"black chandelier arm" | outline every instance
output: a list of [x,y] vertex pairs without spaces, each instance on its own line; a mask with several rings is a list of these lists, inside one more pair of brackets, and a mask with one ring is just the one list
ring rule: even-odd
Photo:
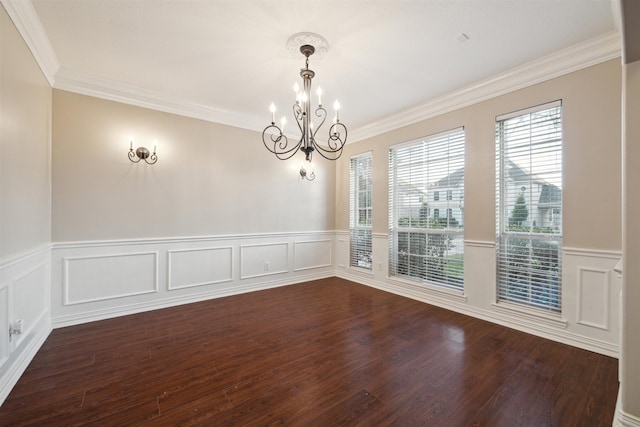
[[303,126],[302,124],[304,120],[304,113],[301,107],[301,106],[297,103],[293,105],[292,110],[293,108],[294,117],[300,131],[303,132]]
[[311,134],[312,137],[315,141],[315,138],[316,134],[321,127],[322,127],[325,122],[327,114],[326,110],[321,106],[318,106],[315,111],[315,116],[319,118],[321,118],[321,120],[319,124]]
[[136,156],[136,155],[133,149],[130,149],[129,153],[128,151],[128,157],[132,162],[137,163],[141,161],[142,159]]
[[339,122],[333,124],[330,129],[329,136],[326,147],[316,143],[314,146],[316,152],[326,159],[331,160],[337,160],[342,154],[344,146],[347,140],[347,130],[346,126]]
[[[281,131],[279,127],[272,123],[263,130],[262,137],[263,143],[268,150],[281,160],[286,160],[294,156],[302,142],[302,140],[292,147],[289,147],[288,138]],[[273,128],[274,133],[266,133]],[[269,145],[273,143],[273,148]]]

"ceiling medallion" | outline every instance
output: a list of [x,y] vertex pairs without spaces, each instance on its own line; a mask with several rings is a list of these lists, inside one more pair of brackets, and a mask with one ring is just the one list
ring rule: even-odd
[[325,55],[329,47],[328,41],[322,36],[318,34],[309,32],[300,32],[289,37],[286,43],[286,48],[294,59],[300,59],[305,57],[300,48],[305,45],[309,45],[315,47],[315,53],[314,51],[315,58],[320,59]]

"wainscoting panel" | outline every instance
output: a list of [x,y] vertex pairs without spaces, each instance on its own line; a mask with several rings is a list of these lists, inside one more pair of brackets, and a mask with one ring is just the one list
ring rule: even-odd
[[[47,244],[4,260],[0,260],[0,406],[51,332],[50,301],[51,297],[50,288],[50,273],[51,267],[50,254],[51,246]],[[9,327],[18,321],[22,320],[22,332],[9,335]]]
[[577,323],[605,330],[609,330],[609,309],[610,279],[610,270],[598,269],[594,268],[578,267],[577,314]]
[[246,279],[289,272],[288,260],[289,246],[287,242],[271,243],[244,245],[240,245],[240,258],[241,268],[240,279]]
[[335,272],[332,256],[335,232],[331,231],[319,232],[304,232],[209,236],[111,241],[62,242],[53,244],[51,255],[51,319],[56,328],[188,303],[334,276]]
[[48,269],[50,268],[48,264],[41,264],[14,280],[14,318],[23,320],[24,328],[23,334],[17,336],[18,340],[28,336],[32,328],[36,325],[38,321],[48,310],[50,302],[48,298]]
[[337,263],[338,267],[342,268],[346,268],[349,264],[349,245],[348,236],[339,235],[337,239],[337,258],[338,262]]
[[233,280],[233,247],[229,246],[225,247],[174,250],[168,250],[168,289],[171,290],[228,282]]
[[623,282],[620,277],[612,271],[621,256],[621,252],[568,248],[563,248],[563,271],[562,282],[563,314],[569,321],[571,330],[581,335],[588,336],[618,349],[620,338],[620,319],[619,296]]
[[299,271],[331,266],[332,262],[332,241],[328,238],[327,240],[309,241],[294,242],[294,271]]
[[72,305],[157,292],[158,288],[157,267],[158,252],[141,252],[137,253],[102,255],[96,255],[64,259],[64,285],[65,305]]
[[0,285],[0,372],[2,367],[8,359],[9,353],[9,294],[9,289],[7,285]]

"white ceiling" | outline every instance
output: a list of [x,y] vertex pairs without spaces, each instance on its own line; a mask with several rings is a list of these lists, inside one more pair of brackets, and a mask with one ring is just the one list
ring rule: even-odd
[[[279,1],[271,0],[42,0],[23,0],[19,10],[32,43],[47,63],[55,87],[190,115],[259,131],[270,121],[268,106],[273,101],[278,107],[277,117],[291,115],[292,89],[304,60],[292,58],[284,45],[291,34],[304,31],[319,33],[329,41],[329,50],[322,59],[310,57],[310,68],[317,72],[313,87],[322,86],[326,106],[332,105],[335,97],[342,103],[341,118],[351,132],[366,129],[375,130],[378,123],[403,123],[402,117],[453,94],[489,81],[492,76],[516,76],[527,70],[526,64],[546,55],[548,64],[562,62],[576,44],[594,52],[594,40],[609,40],[617,33],[615,0],[466,0]],[[457,38],[464,32],[470,39],[461,44]],[[2,0],[9,11],[11,0]]]

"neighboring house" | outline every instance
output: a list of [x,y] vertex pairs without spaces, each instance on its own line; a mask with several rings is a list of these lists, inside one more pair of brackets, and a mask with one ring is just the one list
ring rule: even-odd
[[[509,216],[519,195],[523,194],[528,210],[528,218],[521,225],[526,226],[560,228],[561,224],[561,213],[562,189],[535,175],[529,173],[511,160],[506,160],[505,165],[505,171],[507,175],[507,188],[504,194],[508,201]],[[425,200],[427,204],[427,214],[430,219],[447,218],[454,219],[461,227],[464,222],[464,192],[461,186],[464,176],[464,168],[459,168],[452,173],[432,184],[429,189],[428,194],[413,187],[407,186],[407,191],[401,195],[412,200],[412,209],[406,211],[406,216],[417,218]]]
[[464,168],[461,167],[433,184],[430,190],[430,200],[428,201],[429,215],[430,218],[446,218],[455,220],[459,226],[463,226],[464,220],[464,189],[461,185],[464,178]]
[[535,175],[533,175],[524,170],[511,160],[505,160],[505,167],[507,187],[504,194],[508,202],[509,215],[513,207],[516,200],[521,193],[524,197],[528,211],[528,219],[521,224],[522,226],[547,227],[558,229],[561,225],[562,191],[559,187]]

